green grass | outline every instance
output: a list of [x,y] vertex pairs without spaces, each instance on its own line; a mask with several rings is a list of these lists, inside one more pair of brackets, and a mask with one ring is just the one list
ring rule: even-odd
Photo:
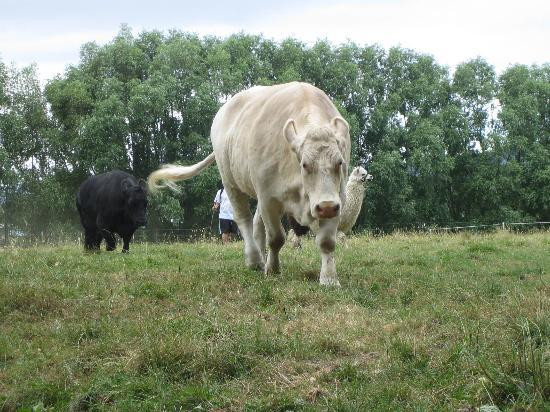
[[550,406],[550,233],[514,234],[499,232],[485,235],[401,235],[353,238],[335,253],[342,289],[322,288],[317,282],[320,257],[311,239],[298,251],[285,246],[282,256],[283,275],[270,277],[245,269],[241,242],[227,246],[211,243],[155,245],[135,244],[130,255],[114,253],[85,254],[77,245],[45,246],[0,249],[0,410],[188,410],[199,407],[203,410],[411,410],[472,410],[483,405],[496,405],[503,410],[548,410]]

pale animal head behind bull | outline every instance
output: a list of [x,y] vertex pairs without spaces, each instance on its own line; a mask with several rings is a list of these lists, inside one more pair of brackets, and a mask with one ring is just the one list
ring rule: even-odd
[[358,182],[365,183],[365,182],[373,180],[373,176],[369,174],[368,174],[367,170],[360,166],[354,168],[349,178],[348,183],[349,184],[353,182]]
[[300,165],[304,193],[309,200],[311,216],[316,219],[328,219],[336,217],[340,214],[345,195],[345,186],[347,165],[345,159],[349,130],[347,122],[343,118],[336,116],[327,126],[313,126],[303,131],[297,130],[296,123],[293,119],[288,119],[283,128],[283,133],[297,157]]

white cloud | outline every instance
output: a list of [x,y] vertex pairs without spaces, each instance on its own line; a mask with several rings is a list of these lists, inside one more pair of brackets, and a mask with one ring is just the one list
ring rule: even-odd
[[16,55],[39,51],[41,53],[46,53],[64,51],[75,48],[78,50],[83,43],[91,41],[105,42],[111,39],[116,31],[88,32],[70,32],[40,36],[35,34],[31,35],[27,35],[13,31],[11,32],[0,33],[0,44],[2,44],[2,51],[7,53]]
[[[376,0],[372,1],[349,1],[330,4],[317,4],[305,3],[301,6],[283,7],[277,12],[262,13],[239,21],[227,17],[222,21],[216,17],[186,20],[186,13],[182,13],[180,23],[176,23],[178,29],[195,32],[201,35],[215,35],[224,37],[240,31],[262,35],[277,40],[292,36],[310,44],[318,39],[327,39],[335,45],[350,40],[360,44],[378,44],[386,48],[398,45],[433,55],[439,63],[452,67],[466,60],[480,56],[484,58],[500,72],[512,63],[541,64],[550,61],[550,49],[547,44],[550,37],[550,2],[545,0],[499,1],[466,0],[450,2],[433,0],[400,0],[388,1]],[[48,34],[41,33],[39,29],[11,28],[9,32],[0,30],[0,56],[5,63],[13,61],[21,66],[33,62],[37,62],[42,81],[64,71],[66,65],[78,63],[80,46],[87,41],[96,41],[101,44],[110,41],[118,31],[120,26],[100,30],[89,29],[95,25],[83,17],[82,31],[64,31],[61,21],[58,29],[49,25]],[[152,26],[151,21],[158,21],[159,15],[153,20],[149,19],[145,9],[140,18],[131,24],[136,33],[146,28],[166,31],[172,28],[177,15],[173,10],[166,9],[171,27]],[[196,21],[209,21],[205,25]]]
[[39,35],[35,33],[17,32],[13,31],[7,32],[0,32],[0,56],[5,63],[14,63],[20,67],[36,63],[38,68],[38,73],[42,83],[58,74],[63,73],[66,67],[71,64],[77,64],[79,60],[80,48],[86,42],[95,41],[101,44],[110,41],[118,31],[118,29],[111,31],[96,31],[70,32],[55,34]]
[[379,44],[386,48],[398,45],[434,55],[439,62],[452,66],[480,55],[502,71],[509,64],[519,62],[528,64],[548,62],[550,51],[547,44],[550,34],[550,2],[535,0],[497,2],[465,0],[458,2],[426,1],[363,2],[341,3],[321,8],[311,7],[298,13],[294,11],[280,14],[275,21],[263,21],[255,27],[271,37],[280,38],[288,34],[310,42],[320,38],[326,38],[336,44],[350,40],[360,44]]

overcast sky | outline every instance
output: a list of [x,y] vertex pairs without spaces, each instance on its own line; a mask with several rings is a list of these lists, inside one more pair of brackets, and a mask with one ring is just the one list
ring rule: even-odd
[[159,29],[166,32],[171,29],[196,32],[200,35],[211,34],[224,37],[236,32],[259,34],[277,40],[291,36],[312,44],[317,39],[327,39],[335,45],[350,40],[360,45],[378,44],[386,48],[398,45],[433,55],[438,62],[452,68],[462,62],[481,55],[500,72],[513,63],[538,64],[550,62],[550,0],[503,0],[499,1],[469,0],[440,1],[434,0],[368,0],[364,1],[288,0],[265,1],[243,0],[220,1],[202,0],[89,0],[82,3],[76,0],[0,0],[0,59],[5,63],[14,63],[20,67],[35,62],[38,66],[40,77],[43,81],[63,72],[67,64],[78,64],[80,45],[93,40],[103,45],[114,37],[123,23],[128,24],[136,34],[143,30]]

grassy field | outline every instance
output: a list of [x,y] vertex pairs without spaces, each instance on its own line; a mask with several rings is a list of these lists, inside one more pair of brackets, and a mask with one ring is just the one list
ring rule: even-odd
[[500,232],[484,235],[395,235],[377,238],[353,237],[336,255],[342,289],[321,288],[316,280],[320,259],[311,239],[301,251],[283,248],[283,274],[273,278],[245,269],[241,242],[226,246],[216,243],[131,245],[131,254],[112,253],[86,254],[76,245],[0,249],[0,410],[200,410],[448,410],[473,411],[483,405],[496,405],[502,410],[550,410],[550,233],[514,234]]

